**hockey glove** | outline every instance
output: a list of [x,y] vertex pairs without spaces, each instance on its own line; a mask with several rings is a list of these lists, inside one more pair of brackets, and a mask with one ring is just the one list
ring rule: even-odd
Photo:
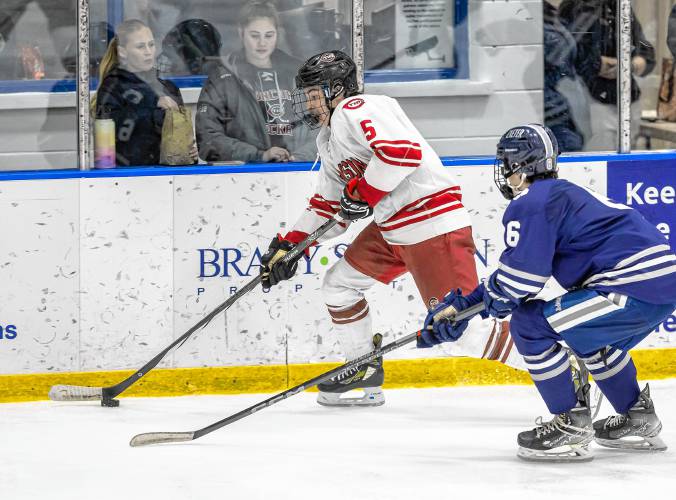
[[513,310],[517,308],[519,304],[511,301],[502,293],[499,285],[496,280],[497,272],[494,272],[486,282],[480,286],[484,288],[483,295],[483,300],[485,304],[485,309],[488,315],[499,319],[503,319],[510,315]]
[[373,208],[369,206],[366,202],[361,200],[357,188],[358,178],[352,178],[345,187],[340,201],[341,213],[341,218],[352,221],[368,217],[373,214]]
[[263,288],[270,288],[281,281],[289,279],[295,275],[298,266],[298,262],[302,256],[302,253],[287,262],[281,261],[287,253],[294,248],[294,244],[284,239],[278,234],[271,242],[267,251],[261,258],[261,267],[260,274]]
[[469,296],[463,296],[460,289],[453,290],[447,294],[441,302],[429,311],[420,334],[417,338],[417,348],[427,348],[443,342],[450,342],[458,340],[467,328],[468,324],[472,317],[466,318],[458,322],[454,322],[453,317],[461,311],[481,302],[483,295],[483,285],[479,285]]

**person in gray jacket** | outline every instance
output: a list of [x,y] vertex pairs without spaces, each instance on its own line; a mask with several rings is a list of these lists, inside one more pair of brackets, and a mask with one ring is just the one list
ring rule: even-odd
[[295,119],[292,108],[291,93],[295,86],[294,77],[302,62],[276,48],[279,21],[277,13],[271,2],[245,4],[240,15],[239,32],[243,46],[242,50],[228,55],[219,66],[212,70],[199,98],[196,115],[196,134],[199,156],[206,161],[280,162],[295,161],[312,161],[316,156],[315,133],[310,131]]

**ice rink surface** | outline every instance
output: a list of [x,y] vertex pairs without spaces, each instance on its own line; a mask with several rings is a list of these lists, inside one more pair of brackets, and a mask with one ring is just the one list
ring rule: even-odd
[[[120,408],[103,408],[93,403],[46,403],[0,404],[0,499],[82,500],[305,499],[478,499],[489,498],[540,499],[611,498],[615,499],[672,498],[676,489],[676,380],[651,382],[652,395],[664,426],[662,436],[671,448],[665,453],[639,454],[597,448],[594,462],[583,464],[531,464],[516,459],[516,434],[531,427],[535,417],[546,412],[533,387],[514,386],[392,390],[386,392],[387,404],[378,408],[323,408],[314,403],[315,394],[303,393],[192,442],[132,449],[127,443],[134,434],[152,431],[186,431],[198,429],[268,397],[264,395],[212,396],[173,398],[123,398]],[[605,416],[613,411],[606,402],[600,413]]]

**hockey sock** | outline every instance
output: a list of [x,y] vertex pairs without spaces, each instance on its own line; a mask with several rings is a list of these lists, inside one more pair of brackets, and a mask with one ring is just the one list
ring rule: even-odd
[[523,355],[526,366],[537,388],[551,413],[556,414],[567,412],[577,405],[577,400],[567,351],[558,343],[554,343],[551,347],[542,353],[535,355]]
[[636,369],[633,361],[629,353],[610,346],[605,352],[600,352],[591,357],[582,359],[586,365],[599,388],[609,401],[617,413],[626,415],[628,411],[638,399],[640,390],[636,377]]
[[348,306],[327,306],[333,322],[333,328],[344,354],[347,359],[353,359],[369,352],[373,350],[373,338],[371,317],[369,311],[369,305],[365,299],[362,299],[355,304]]

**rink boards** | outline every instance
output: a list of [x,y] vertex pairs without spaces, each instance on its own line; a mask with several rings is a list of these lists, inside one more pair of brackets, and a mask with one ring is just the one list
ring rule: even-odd
[[[0,389],[47,384],[54,372],[87,372],[70,375],[82,383],[121,377],[112,371],[139,367],[257,274],[259,259],[274,234],[287,231],[305,205],[318,176],[305,165],[235,167],[153,168],[90,172],[0,173],[2,256],[0,260],[0,329],[0,374],[22,376],[0,377]],[[191,392],[190,382],[185,386],[186,374],[198,385],[212,378],[211,392],[268,391],[323,369],[341,358],[319,290],[325,270],[338,260],[362,224],[342,236],[314,249],[309,260],[301,263],[298,277],[266,293],[257,288],[164,360],[163,368],[201,368],[197,370],[159,372],[157,394]],[[566,158],[561,165],[562,176],[640,210],[668,236],[676,226],[674,153]],[[447,160],[463,191],[463,201],[472,215],[478,273],[484,277],[494,269],[503,246],[500,220],[506,204],[493,185],[492,159]],[[393,385],[438,384],[457,379],[458,370],[469,373],[457,383],[526,382],[520,373],[472,360],[451,359],[453,344],[428,350],[403,348],[389,355],[393,362],[387,378]],[[376,330],[385,333],[385,342],[418,329],[425,312],[411,277],[405,276],[388,286],[376,286],[368,295]],[[676,375],[676,317],[672,317],[643,342],[645,364],[662,376]],[[435,358],[426,364],[415,360]]]

